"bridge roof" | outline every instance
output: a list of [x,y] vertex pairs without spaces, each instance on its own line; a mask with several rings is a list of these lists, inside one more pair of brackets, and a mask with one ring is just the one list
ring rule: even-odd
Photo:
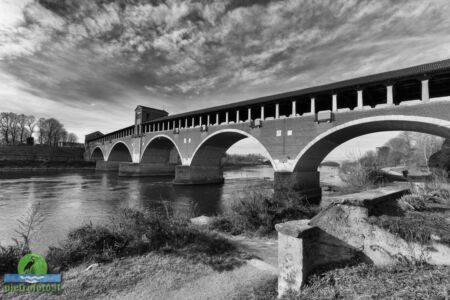
[[324,93],[332,91],[343,90],[373,84],[391,82],[411,78],[424,78],[428,76],[446,71],[450,71],[450,59],[429,63],[401,69],[360,77],[332,83],[277,94],[273,95],[256,98],[208,108],[186,112],[156,119],[146,123],[151,123],[159,121],[169,120],[178,118],[203,114],[241,107],[267,103],[288,98]]

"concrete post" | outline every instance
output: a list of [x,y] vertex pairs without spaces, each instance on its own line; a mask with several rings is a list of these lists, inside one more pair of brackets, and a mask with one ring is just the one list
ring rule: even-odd
[[192,119],[191,128],[194,128],[195,126],[195,119],[193,116]]
[[285,295],[286,292],[291,291],[300,292],[301,288],[305,281],[310,270],[311,260],[315,258],[307,256],[313,256],[314,250],[313,243],[309,241],[317,230],[308,224],[310,220],[298,220],[275,225],[275,227],[278,232],[278,265],[279,269],[278,280],[278,297],[280,298]]
[[209,126],[210,124],[210,116],[208,113],[207,118],[207,124],[205,125]]
[[160,123],[157,123],[157,130],[159,133],[160,129]]
[[247,121],[251,121],[251,108],[248,108],[248,116]]
[[178,126],[179,129],[181,129],[181,119],[179,119]]
[[174,119],[173,122],[173,128],[171,129],[175,129],[176,125],[176,121]]
[[425,102],[425,103],[430,101],[429,94],[429,81],[427,78],[426,80],[422,80],[422,101]]
[[239,123],[239,116],[240,118],[239,114],[239,110],[236,110],[236,123]]
[[275,119],[279,119],[279,103],[276,103],[275,106]]
[[199,124],[201,127],[202,123],[202,116],[200,116],[199,119]]
[[358,90],[357,93],[357,109],[358,109],[362,110],[363,108],[363,92],[362,90]]
[[167,130],[170,130],[170,121],[167,121]]
[[185,120],[185,128],[188,128],[188,121],[186,117]]
[[264,118],[264,106],[261,106],[261,120],[264,120],[265,116]]
[[228,110],[225,115],[225,123],[228,124],[229,122],[229,115]]
[[216,121],[215,125],[219,125],[219,115],[220,114],[216,113]]
[[337,112],[338,109],[337,104],[337,94],[333,94],[332,97],[332,110],[333,112]]
[[315,114],[316,113],[315,102],[315,98],[311,98],[311,106],[310,108],[311,114]]
[[294,101],[296,100],[292,101],[292,112],[291,116],[294,117],[296,116],[296,101]]
[[393,92],[393,86],[391,85],[389,85],[385,88],[387,88],[387,104],[390,105],[394,105]]

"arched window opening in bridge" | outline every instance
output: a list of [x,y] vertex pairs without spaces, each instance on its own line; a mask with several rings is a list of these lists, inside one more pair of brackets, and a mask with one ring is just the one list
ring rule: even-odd
[[295,106],[296,111],[296,115],[301,116],[305,114],[310,113],[310,101],[311,101],[309,97],[295,97],[297,98],[292,99],[296,101],[296,108]]
[[336,93],[337,103],[337,107],[338,111],[341,110],[354,110],[357,106],[357,91],[353,89],[352,90],[348,90],[339,92]]
[[387,103],[387,87],[384,85],[376,85],[372,86],[364,87],[362,97],[363,95],[363,106],[369,106],[370,108],[374,108],[378,105],[386,105]]
[[251,120],[253,120],[260,119],[261,115],[261,106],[259,105],[255,105],[250,107],[251,111]]
[[220,111],[222,112],[218,112],[218,117],[219,115],[218,121],[219,121],[217,125],[222,125],[226,124],[227,119],[226,115],[226,111]]
[[450,73],[446,73],[448,74],[443,74],[434,76],[429,79],[429,94],[430,98],[435,98],[433,99],[439,98],[450,99]]
[[331,111],[332,109],[332,95],[330,94],[320,94],[314,96],[315,100],[316,110],[316,112],[325,111]]
[[279,118],[282,118],[291,116],[293,112],[292,111],[292,99],[283,99],[283,100],[279,102]]
[[233,124],[237,123],[237,119],[236,116],[237,118],[236,111],[238,110],[234,109],[230,109],[228,113],[229,114],[229,118],[228,120],[229,124]]
[[403,102],[410,101],[421,101],[422,93],[422,85],[420,81],[415,79],[411,79],[409,80],[405,80],[396,82],[393,86],[393,101],[396,106]]
[[269,103],[264,105],[264,119],[266,120],[270,120],[275,119],[276,115],[276,104],[274,103]]

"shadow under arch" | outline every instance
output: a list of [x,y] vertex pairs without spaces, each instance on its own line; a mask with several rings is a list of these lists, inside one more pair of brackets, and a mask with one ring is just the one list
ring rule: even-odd
[[131,154],[132,152],[129,148],[124,142],[120,141],[119,141],[114,144],[109,153],[107,160],[108,161],[131,162],[132,158]]
[[190,166],[220,166],[221,159],[229,148],[236,143],[241,140],[248,138],[260,145],[260,146],[264,151],[265,156],[270,160],[272,168],[275,168],[275,164],[271,156],[263,144],[253,136],[244,131],[233,129],[222,129],[211,134],[199,144],[193,153],[192,158],[190,162]]
[[90,158],[91,161],[95,161],[99,160],[104,161],[105,159],[103,152],[100,147],[96,146],[91,153]]
[[146,163],[167,164],[176,165],[181,164],[181,153],[176,143],[173,139],[166,135],[157,135],[150,140],[145,146],[142,152],[140,160],[141,163]]
[[430,134],[446,138],[450,138],[450,122],[440,119],[417,116],[391,115],[387,115],[360,119],[337,126],[321,134],[309,143],[297,156],[294,162],[293,172],[310,172],[317,171],[320,164],[330,152],[343,143],[357,137],[367,134],[386,131],[410,131]]

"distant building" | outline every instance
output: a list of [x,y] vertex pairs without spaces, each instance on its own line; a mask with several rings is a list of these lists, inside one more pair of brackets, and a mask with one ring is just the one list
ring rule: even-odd
[[103,136],[104,134],[100,133],[102,132],[96,131],[95,132],[85,135],[85,143],[87,143],[91,140],[96,139]]
[[135,132],[139,134],[141,133],[142,129],[141,124],[144,123],[160,118],[168,116],[168,112],[164,110],[156,109],[140,105],[138,105],[135,110]]
[[159,118],[168,116],[168,112],[164,110],[156,109],[140,105],[138,105],[135,110],[135,125],[139,125]]

